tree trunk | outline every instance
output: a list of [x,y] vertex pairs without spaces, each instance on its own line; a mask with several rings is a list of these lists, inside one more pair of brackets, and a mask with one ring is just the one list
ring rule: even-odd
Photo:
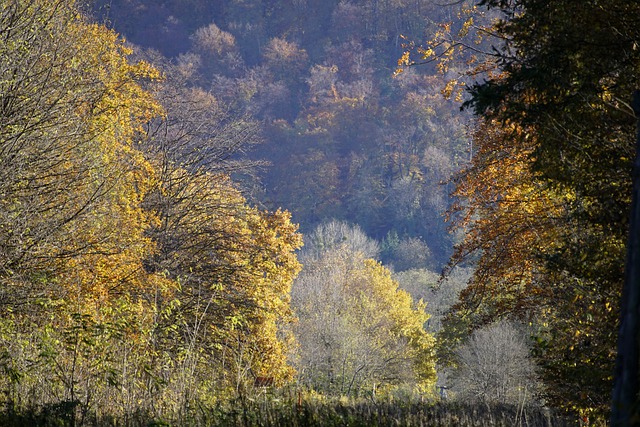
[[640,169],[640,90],[635,90],[633,97],[632,105],[637,121],[636,157],[633,172],[633,192],[627,251],[627,255],[624,287],[622,292],[620,326],[618,338],[618,354],[616,362],[611,421],[612,427],[618,427],[635,425],[634,418],[639,415],[638,408],[639,371],[640,313]]

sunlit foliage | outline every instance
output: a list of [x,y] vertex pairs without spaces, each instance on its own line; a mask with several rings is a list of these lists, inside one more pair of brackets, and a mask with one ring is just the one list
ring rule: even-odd
[[[329,223],[314,234],[326,238],[314,240],[317,247],[310,248],[310,253],[303,257],[305,268],[293,287],[293,305],[299,318],[295,330],[300,348],[296,362],[302,382],[312,389],[335,395],[372,396],[389,393],[400,388],[408,388],[427,395],[432,394],[435,377],[433,348],[435,339],[423,329],[428,318],[423,301],[414,302],[408,293],[398,288],[398,283],[392,279],[390,271],[372,259],[367,259],[365,253],[371,246],[358,230],[345,230],[346,224]],[[329,230],[339,231],[332,236]]]
[[[176,111],[149,90],[161,84],[161,73],[145,61],[131,62],[131,51],[113,31],[89,22],[69,0],[13,0],[0,4],[0,178],[0,280],[2,284],[0,322],[0,366],[5,374],[0,380],[4,406],[10,411],[57,409],[74,426],[102,416],[125,417],[138,412],[184,420],[193,405],[209,404],[252,388],[255,375],[269,375],[277,385],[291,380],[294,372],[286,359],[293,342],[286,326],[294,320],[289,305],[289,288],[300,267],[294,252],[302,243],[287,211],[265,212],[250,206],[227,175],[243,168],[227,158],[252,144],[253,124],[211,113],[215,98],[193,90],[185,102],[194,104],[192,119],[208,111],[209,138],[203,146],[201,123],[169,119]],[[151,129],[172,129],[158,136]]]

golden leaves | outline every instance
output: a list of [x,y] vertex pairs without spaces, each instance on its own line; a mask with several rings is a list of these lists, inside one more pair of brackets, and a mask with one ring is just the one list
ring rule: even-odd
[[[422,304],[413,304],[411,296],[399,288],[398,283],[392,279],[390,271],[375,260],[366,258],[361,249],[350,247],[347,239],[334,239],[329,228],[324,230],[325,238],[312,239],[320,244],[305,256],[305,269],[294,285],[295,307],[300,318],[295,328],[301,344],[299,354],[303,381],[317,389],[344,394],[356,393],[374,385],[390,389],[401,383],[411,383],[427,394],[431,391],[435,378],[433,347],[435,339],[423,329],[428,316]],[[339,379],[348,378],[344,383]]]
[[522,146],[515,142],[523,139],[512,137],[526,132],[512,125],[503,127],[493,122],[480,124],[474,135],[475,154],[471,164],[458,176],[455,194],[460,198],[456,226],[466,229],[465,239],[456,248],[454,263],[478,253],[477,267],[470,285],[462,293],[457,309],[472,312],[474,317],[482,323],[489,318],[494,319],[506,314],[514,315],[530,315],[542,308],[549,290],[540,287],[537,275],[542,268],[541,254],[550,249],[559,230],[557,220],[562,214],[564,197],[536,183],[535,174],[531,169],[531,155],[536,141],[525,139],[531,146]]
[[[0,280],[12,291],[3,293],[3,305],[26,320],[18,333],[50,351],[42,367],[56,367],[56,372],[38,371],[46,381],[40,398],[55,388],[71,400],[89,401],[95,391],[102,401],[131,403],[142,396],[158,398],[159,404],[178,405],[189,392],[203,397],[214,388],[237,387],[237,380],[250,369],[273,376],[277,384],[291,380],[294,372],[285,359],[294,342],[283,326],[294,321],[289,304],[291,282],[301,267],[294,253],[303,243],[288,211],[263,212],[249,205],[228,176],[167,163],[138,149],[143,127],[150,119],[164,114],[161,106],[141,84],[160,79],[160,72],[146,62],[129,63],[130,51],[112,30],[85,21],[68,3],[43,0],[16,1],[21,18],[36,13],[26,31],[6,35],[14,40],[0,47],[0,64],[20,63],[24,75],[12,82],[0,81],[0,100],[17,108],[11,115],[16,121],[0,128],[0,236],[3,244]],[[217,101],[206,94],[194,93],[194,101],[212,109]],[[21,363],[34,355],[17,351],[10,356]],[[66,342],[63,351],[54,347]]]

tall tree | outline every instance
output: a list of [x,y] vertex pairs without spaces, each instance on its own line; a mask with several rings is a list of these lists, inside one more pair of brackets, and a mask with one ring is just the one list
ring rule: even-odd
[[[240,155],[259,141],[256,122],[231,115],[220,101],[208,92],[188,87],[181,77],[181,68],[168,66],[164,69],[168,78],[157,86],[157,96],[167,111],[166,117],[150,123],[141,147],[159,173],[153,189],[149,192],[144,204],[148,211],[155,212],[160,220],[147,232],[158,245],[156,253],[146,259],[147,269],[167,276],[181,284],[175,295],[181,306],[163,321],[176,326],[173,338],[180,341],[178,348],[168,348],[184,367],[185,379],[191,385],[179,396],[185,405],[191,405],[190,399],[210,399],[218,393],[243,391],[252,386],[254,377],[269,377],[275,385],[291,380],[294,372],[286,360],[292,341],[287,327],[293,320],[289,304],[291,282],[300,268],[294,252],[301,244],[301,238],[286,211],[264,212],[250,206],[229,175],[248,173],[259,163],[241,160]],[[168,300],[159,302],[164,305],[173,303]],[[197,391],[207,389],[209,395]]]
[[[482,209],[467,241],[459,250],[471,252],[482,249],[480,267],[463,299],[472,299],[491,307],[493,319],[512,311],[527,312],[528,302],[539,300],[546,304],[537,351],[547,381],[548,393],[555,403],[568,409],[604,414],[609,407],[609,395],[602,390],[610,390],[617,326],[617,312],[624,268],[624,254],[631,189],[630,171],[634,144],[634,120],[626,101],[637,86],[637,70],[640,60],[636,46],[640,38],[637,2],[585,1],[578,7],[571,1],[517,0],[513,1],[487,0],[479,3],[502,12],[504,17],[493,29],[502,41],[495,49],[498,72],[472,87],[470,105],[484,120],[481,130],[493,125],[509,142],[502,146],[513,153],[508,157],[499,157],[504,149],[492,154],[489,150],[495,137],[475,137],[480,156],[473,161],[480,173],[468,174],[468,214],[478,207]],[[491,199],[478,198],[496,182],[518,177],[516,165],[524,174],[520,183]],[[498,291],[500,283],[512,283],[518,297],[511,301]],[[503,268],[513,257],[527,261],[509,272]],[[483,222],[516,214],[511,224]],[[501,260],[501,264],[486,264],[490,259]]]
[[[133,65],[128,58],[131,52],[113,32],[86,20],[73,2],[49,0],[14,0],[0,4],[0,74],[0,194],[0,240],[2,296],[2,366],[14,373],[2,380],[9,408],[22,409],[26,406],[65,402],[85,415],[91,410],[100,411],[96,402],[112,402],[124,396],[112,387],[122,376],[114,354],[125,345],[138,345],[141,330],[131,325],[149,313],[144,304],[135,304],[163,280],[146,272],[142,262],[155,248],[145,232],[156,216],[142,209],[141,202],[154,180],[154,170],[134,145],[143,123],[160,113],[160,107],[140,82],[159,78],[157,71],[143,61]],[[131,324],[121,320],[125,313]]]
[[[8,1],[1,10],[3,44],[2,49],[2,91],[0,173],[2,177],[2,254],[3,276],[17,283],[23,273],[32,274],[53,272],[59,262],[65,263],[87,254],[118,255],[139,244],[148,247],[141,235],[146,217],[135,205],[151,176],[149,165],[132,148],[132,140],[141,122],[160,112],[157,104],[136,83],[137,79],[158,76],[147,64],[129,65],[126,58],[128,52],[110,31],[79,19],[73,7],[60,1]],[[114,231],[131,226],[130,246]]]

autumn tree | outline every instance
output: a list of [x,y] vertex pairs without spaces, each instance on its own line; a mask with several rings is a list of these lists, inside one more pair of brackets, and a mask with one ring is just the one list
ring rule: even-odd
[[145,208],[159,216],[159,223],[149,230],[149,234],[158,245],[157,253],[146,260],[147,270],[164,274],[181,285],[176,295],[181,305],[165,320],[178,328],[162,339],[180,339],[178,348],[168,348],[182,366],[174,384],[186,386],[176,391],[184,405],[191,405],[193,400],[210,400],[223,393],[244,392],[253,385],[253,379],[258,376],[271,378],[275,385],[291,380],[294,372],[285,359],[292,343],[286,328],[293,318],[289,305],[289,287],[299,268],[294,252],[302,243],[287,211],[264,212],[250,206],[229,175],[250,172],[256,163],[241,160],[239,156],[259,141],[255,122],[229,114],[224,105],[211,94],[201,90],[189,88],[175,73],[180,71],[167,67],[167,80],[158,87],[157,95],[167,110],[167,117],[149,124],[147,135],[141,146],[160,173],[156,185],[145,200]]
[[[569,410],[604,414],[608,409],[610,397],[601,390],[610,390],[618,306],[624,268],[624,248],[631,183],[629,177],[633,147],[634,121],[625,102],[636,87],[638,27],[632,16],[637,16],[637,6],[634,2],[612,3],[586,2],[578,9],[568,2],[548,3],[535,1],[486,1],[479,3],[503,14],[492,32],[498,36],[492,58],[485,60],[486,69],[498,67],[483,83],[474,84],[468,105],[483,118],[474,142],[478,156],[458,187],[468,204],[463,208],[472,223],[466,242],[461,245],[456,256],[479,255],[478,269],[467,291],[463,292],[461,306],[475,323],[506,316],[535,316],[541,323],[536,351],[552,402]],[[504,188],[505,179],[513,182]]]
[[342,221],[333,220],[317,226],[314,231],[305,237],[305,248],[303,258],[312,260],[321,257],[325,253],[340,248],[346,248],[349,252],[360,253],[367,258],[378,259],[380,252],[379,243],[367,236],[361,228]]
[[[569,208],[575,199],[575,194],[551,189],[532,168],[528,157],[536,138],[523,139],[519,147],[513,140],[522,130],[503,130],[494,123],[492,127],[484,126],[479,129],[474,139],[477,150],[471,166],[460,175],[457,193],[464,202],[460,225],[469,228],[464,240],[456,249],[453,261],[474,260],[475,271],[467,287],[460,294],[458,303],[453,306],[445,322],[446,326],[441,333],[441,358],[449,359],[456,341],[472,330],[499,319],[508,318],[533,321],[539,325],[536,353],[547,385],[547,393],[560,401],[573,393],[574,399],[588,390],[595,394],[605,385],[594,380],[605,381],[608,373],[607,350],[600,346],[591,347],[591,341],[609,342],[611,332],[603,324],[615,325],[616,316],[609,301],[615,294],[610,291],[567,283],[547,264],[566,235],[571,215]],[[570,366],[580,367],[581,375],[571,375],[572,383],[557,384],[556,379],[565,377]],[[573,237],[584,236],[584,230]]]
[[208,25],[200,28],[191,36],[192,47],[191,52],[200,56],[201,62],[201,72],[206,75],[217,74],[237,74],[243,68],[244,64],[236,46],[235,38],[228,32],[221,30],[214,22]]
[[[141,236],[146,216],[135,205],[140,196],[134,189],[134,184],[143,192],[151,175],[149,166],[130,146],[139,124],[158,112],[157,104],[135,82],[141,78],[158,76],[147,64],[129,65],[126,60],[127,50],[117,42],[115,34],[77,18],[75,9],[53,2],[10,2],[2,8],[4,35],[8,41],[3,47],[3,75],[14,77],[3,80],[2,145],[3,218],[3,267],[6,275],[18,281],[17,271],[45,274],[61,264],[87,254],[117,255],[129,249],[114,231],[126,225],[116,225],[120,220],[138,218],[130,224],[132,245],[141,245],[137,250],[143,253],[149,246]],[[122,206],[117,212],[112,210],[114,206]]]
[[141,204],[155,177],[153,168],[134,146],[143,123],[160,113],[160,107],[140,83],[159,78],[157,71],[146,62],[130,63],[130,52],[114,32],[86,20],[73,2],[38,0],[4,2],[0,7],[2,95],[0,143],[0,173],[2,180],[0,215],[3,296],[2,325],[2,365],[12,374],[3,379],[7,407],[17,410],[44,405],[67,404],[72,419],[83,419],[91,413],[113,410],[115,402],[123,402],[126,387],[118,388],[130,367],[116,357],[125,348],[139,352],[144,348],[143,325],[150,311],[142,301],[150,289],[160,289],[168,295],[172,285],[144,270],[142,261],[154,251],[154,244],[145,233],[156,219],[155,214],[143,210]]
[[[301,379],[308,386],[331,394],[348,395],[375,394],[377,389],[388,392],[399,387],[414,388],[428,394],[435,379],[432,336],[424,330],[424,323],[428,318],[422,302],[413,303],[410,295],[399,289],[390,272],[373,259],[367,259],[364,250],[371,246],[366,240],[359,243],[350,237],[358,238],[359,234],[356,229],[341,236],[341,228],[336,223],[333,228],[338,234],[327,240],[334,242],[321,251],[317,248],[304,258],[305,268],[293,286],[293,303],[299,320],[295,329],[299,347],[296,361]],[[318,233],[327,237],[326,229]]]
[[0,10],[5,43],[1,46],[3,85],[0,172],[3,176],[1,204],[3,308],[0,324],[1,365],[8,374],[1,383],[10,410],[60,406],[71,422],[81,424],[90,417],[139,413],[186,417],[194,403],[206,404],[229,393],[251,389],[254,376],[270,376],[276,385],[290,380],[294,372],[286,360],[293,340],[286,326],[294,319],[289,306],[289,288],[299,268],[294,252],[302,243],[286,211],[264,212],[250,206],[228,174],[249,172],[258,163],[239,161],[239,156],[258,141],[255,122],[231,115],[210,93],[188,87],[178,78],[189,72],[184,62],[160,83],[160,73],[146,62],[131,63],[131,52],[114,32],[88,22],[69,1],[27,0],[3,3]]

